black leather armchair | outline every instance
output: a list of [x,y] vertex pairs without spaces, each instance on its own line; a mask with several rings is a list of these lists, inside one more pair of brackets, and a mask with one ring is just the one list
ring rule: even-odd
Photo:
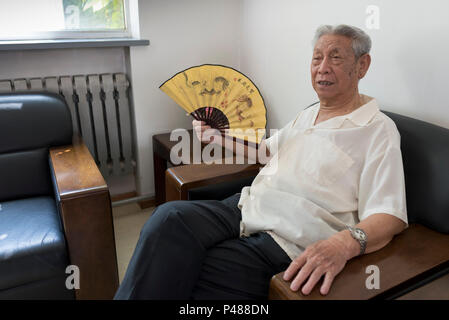
[[[63,98],[58,95],[45,93],[0,94],[0,299],[106,299],[112,297],[118,285],[118,278],[111,210],[108,189],[92,158],[80,139],[72,141],[72,128],[70,112]],[[69,290],[66,286],[66,268],[70,265],[78,266],[80,273],[80,290]]]
[[[270,285],[270,299],[392,299],[397,298],[438,278],[449,273],[449,130],[429,123],[389,112],[385,112],[396,124],[401,136],[401,147],[403,159],[406,186],[408,215],[410,227],[397,236],[384,248],[376,252],[352,259],[334,281],[330,293],[324,297],[320,295],[316,286],[310,295],[306,297],[299,292],[292,292],[289,288],[289,284],[282,279],[282,273],[274,276]],[[258,172],[249,166],[237,165],[235,170],[226,169],[232,173],[220,172],[221,165],[216,165],[215,171],[208,165],[188,165],[169,168],[166,172],[167,195],[171,197],[166,200],[180,200],[223,199],[241,191],[243,186],[250,185]],[[377,265],[381,272],[380,290],[368,290],[365,286],[366,275],[365,270],[368,265]],[[205,174],[206,168],[214,174]]]

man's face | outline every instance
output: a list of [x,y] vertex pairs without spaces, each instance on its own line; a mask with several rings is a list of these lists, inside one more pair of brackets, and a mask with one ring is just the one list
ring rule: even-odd
[[365,75],[366,70],[360,70],[360,66],[358,61],[356,61],[352,46],[352,39],[338,35],[324,35],[318,39],[314,49],[311,66],[311,70],[312,86],[317,93],[320,100],[328,100],[337,99],[354,93],[357,88],[361,72]]

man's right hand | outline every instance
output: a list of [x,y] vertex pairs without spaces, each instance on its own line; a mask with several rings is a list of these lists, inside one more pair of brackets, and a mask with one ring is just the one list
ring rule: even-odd
[[220,145],[222,144],[222,137],[219,130],[217,129],[212,129],[208,124],[207,126],[205,121],[201,121],[193,120],[192,123],[195,134],[198,139],[199,140],[206,143],[216,143]]

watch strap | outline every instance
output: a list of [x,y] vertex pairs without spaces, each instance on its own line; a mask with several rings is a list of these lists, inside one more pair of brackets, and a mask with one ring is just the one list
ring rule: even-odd
[[[367,244],[366,238],[366,234],[363,230],[359,228],[355,228],[350,226],[347,226],[348,231],[349,230],[352,237],[359,242],[360,246],[360,250],[359,255],[363,255],[365,252]],[[360,231],[365,235],[365,239],[361,239],[356,236],[356,231]]]

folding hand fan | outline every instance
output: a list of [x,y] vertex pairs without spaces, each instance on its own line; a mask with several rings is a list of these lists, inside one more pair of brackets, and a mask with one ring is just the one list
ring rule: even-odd
[[162,84],[160,88],[195,119],[201,121],[205,121],[207,125],[219,130],[225,136],[231,136],[241,140],[259,144],[265,134],[266,120],[266,107],[258,89],[251,80],[241,73],[229,67],[218,65],[205,64],[187,69],[178,73]]

